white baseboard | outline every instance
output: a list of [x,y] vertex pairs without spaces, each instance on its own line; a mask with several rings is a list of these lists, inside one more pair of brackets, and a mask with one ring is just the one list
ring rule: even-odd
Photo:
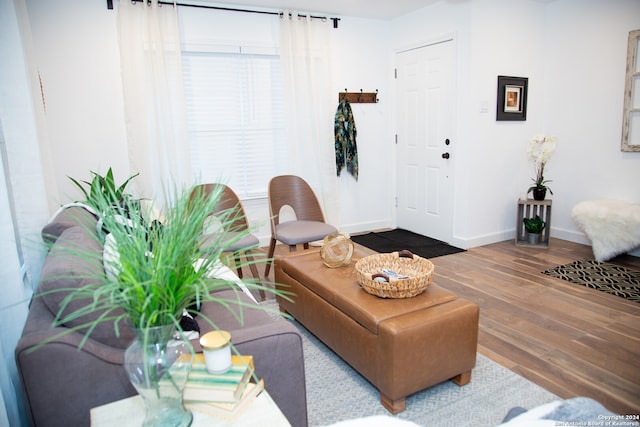
[[[465,238],[458,236],[454,236],[449,244],[462,249],[468,249],[509,240],[515,240],[515,228],[509,230],[477,236],[470,238]],[[377,221],[379,222],[359,223],[346,225],[342,227],[340,231],[351,234],[362,233],[374,230],[379,230],[396,228],[390,221]],[[590,240],[582,232],[553,227],[551,229],[551,237],[591,246]],[[258,236],[260,241],[260,246],[268,246],[270,241],[270,235]],[[640,247],[636,250],[627,254],[640,257]]]
[[[507,240],[511,240],[515,239],[515,228],[498,233],[494,233],[467,239],[455,237],[453,242],[450,243],[453,245],[465,249],[482,246]],[[554,227],[551,227],[551,237],[591,246],[591,241],[584,233],[577,231]],[[630,255],[640,257],[640,248],[628,253]]]
[[458,236],[454,236],[450,244],[463,249],[468,249],[508,240],[515,240],[515,229],[512,230],[505,230],[501,232],[491,233],[470,238],[463,238]]
[[556,238],[590,246],[591,246],[591,242],[589,238],[583,233],[579,231],[563,229],[564,228],[551,227],[551,236]]
[[[454,241],[451,244],[465,249],[482,246],[507,240],[514,240],[516,231],[515,229],[504,230],[501,232],[491,233],[470,238],[466,238],[454,237]],[[583,234],[579,232],[551,227],[551,237],[557,238],[590,246],[591,244],[590,240]]]
[[351,234],[362,233],[378,230],[391,229],[396,227],[389,221],[372,221],[374,222],[360,223],[350,224],[342,226],[340,231]]

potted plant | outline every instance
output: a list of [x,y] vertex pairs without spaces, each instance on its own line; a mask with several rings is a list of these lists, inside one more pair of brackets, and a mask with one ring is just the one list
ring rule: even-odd
[[[79,300],[88,302],[77,310],[67,313],[60,309],[53,326],[63,325],[92,313],[102,313],[96,320],[73,329],[88,328],[87,337],[98,322],[112,322],[117,334],[120,328],[131,327],[137,336],[125,353],[125,367],[133,384],[143,398],[147,407],[146,426],[171,421],[172,425],[189,425],[193,416],[182,405],[182,392],[190,366],[191,358],[184,355],[194,350],[182,336],[180,322],[185,311],[196,314],[215,327],[199,310],[203,302],[219,303],[221,309],[227,309],[242,322],[242,306],[250,306],[240,298],[231,300],[218,298],[213,291],[232,288],[238,296],[242,291],[232,282],[215,278],[212,272],[220,267],[219,257],[224,251],[251,231],[235,233],[233,239],[223,233],[207,237],[207,247],[201,245],[202,237],[209,215],[220,200],[223,191],[215,191],[207,196],[198,192],[176,191],[166,199],[171,201],[163,212],[163,223],[159,226],[153,226],[144,219],[148,216],[131,197],[122,197],[117,188],[109,184],[91,195],[96,211],[102,213],[103,230],[107,233],[95,233],[96,238],[104,241],[104,257],[90,252],[82,253],[82,248],[69,248],[68,252],[82,262],[104,264],[104,274],[95,273],[82,288],[57,290],[68,293],[61,306]],[[215,216],[223,228],[236,220],[234,210],[229,210]],[[284,293],[251,281],[246,281],[246,288],[274,293],[287,298]]]
[[544,168],[556,146],[556,139],[552,137],[548,137],[543,135],[536,135],[529,141],[528,154],[529,160],[534,163],[536,177],[531,180],[535,183],[528,188],[527,194],[533,192],[533,196],[535,200],[545,200],[547,189],[553,196],[553,193],[546,183],[553,182],[544,178]]
[[528,240],[530,244],[538,244],[540,241],[541,235],[546,225],[546,224],[537,214],[534,218],[524,218],[523,220],[524,226],[528,234]]
[[[71,177],[68,177],[81,191],[85,197],[85,203],[92,208],[97,210],[105,199],[109,200],[109,206],[120,204],[131,197],[129,193],[125,193],[125,189],[131,180],[138,176],[139,172],[127,178],[121,185],[116,186],[111,166],[103,177],[96,172],[90,171],[94,178],[90,181],[79,181]],[[84,189],[86,185],[89,189]]]

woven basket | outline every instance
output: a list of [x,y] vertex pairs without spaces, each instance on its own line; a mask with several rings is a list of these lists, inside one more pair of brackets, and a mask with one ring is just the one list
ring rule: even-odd
[[[434,266],[430,260],[408,253],[410,257],[399,256],[399,252],[370,255],[357,261],[355,265],[358,283],[368,293],[384,298],[407,298],[416,296],[423,292],[431,283],[434,270]],[[384,269],[389,269],[399,274],[410,277],[403,279],[391,278],[387,281],[382,282],[374,280],[373,276],[379,273]]]

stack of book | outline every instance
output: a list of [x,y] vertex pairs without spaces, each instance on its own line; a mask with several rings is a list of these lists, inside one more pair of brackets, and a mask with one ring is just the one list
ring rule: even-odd
[[253,357],[233,355],[231,368],[223,374],[212,374],[207,371],[203,355],[198,353],[194,360],[185,388],[183,398],[186,407],[192,410],[222,418],[233,422],[242,415],[264,388],[264,381],[255,379]]

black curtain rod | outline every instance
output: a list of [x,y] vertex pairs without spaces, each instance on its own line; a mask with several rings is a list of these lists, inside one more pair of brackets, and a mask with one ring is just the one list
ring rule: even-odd
[[[283,15],[280,12],[266,11],[232,8],[209,5],[190,4],[180,3],[175,3],[176,6],[191,7],[220,10],[227,11],[240,12],[273,15]],[[332,17],[334,18],[329,18],[325,16],[317,16],[311,15],[311,19],[331,19],[333,23],[333,28],[338,28],[338,21],[340,21],[340,18]],[[174,3],[169,1],[158,1],[158,4],[167,5],[174,5]],[[113,0],[107,0],[107,9],[113,9]],[[136,3],[146,1],[144,0],[130,0]],[[302,17],[306,17],[306,15],[298,15]],[[148,2],[151,0],[145,0]]]

